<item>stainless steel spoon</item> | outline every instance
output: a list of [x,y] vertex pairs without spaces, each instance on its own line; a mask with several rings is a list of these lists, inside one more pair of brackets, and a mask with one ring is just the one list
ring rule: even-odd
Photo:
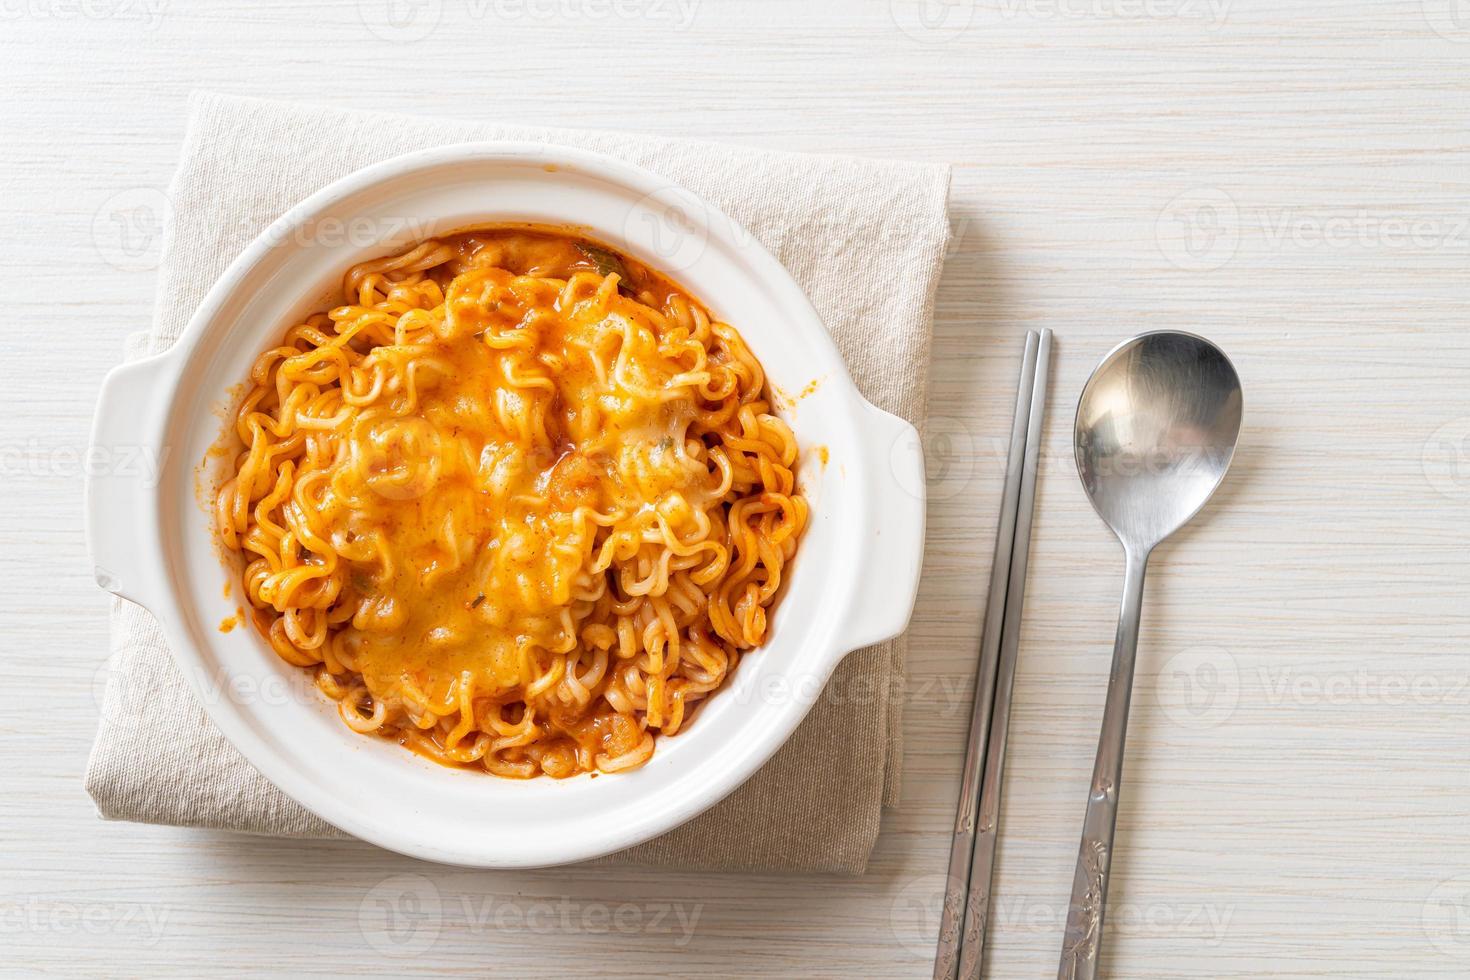
[[1126,560],[1125,582],[1104,716],[1070,902],[1059,973],[1060,980],[1091,980],[1097,976],[1113,844],[1146,566],[1152,549],[1196,514],[1219,485],[1233,457],[1241,422],[1242,396],[1238,374],[1221,350],[1205,339],[1183,332],[1154,332],[1125,341],[1106,356],[1092,374],[1081,396],[1075,422],[1074,449],[1080,477],[1094,508],[1123,544]]

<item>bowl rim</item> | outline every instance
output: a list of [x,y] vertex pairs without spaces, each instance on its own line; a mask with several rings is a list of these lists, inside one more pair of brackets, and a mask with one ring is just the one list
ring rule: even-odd
[[[850,412],[873,414],[865,419],[917,441],[911,425],[871,406],[856,390],[841,354],[803,290],[774,256],[719,209],[674,182],[635,165],[587,150],[548,144],[498,141],[455,144],[407,153],[364,167],[323,187],[270,223],[230,265],[209,290],[175,343],[165,353],[115,369],[114,375],[143,364],[163,365],[173,376],[155,396],[160,403],[150,422],[160,441],[175,422],[183,371],[249,277],[302,224],[357,195],[444,166],[484,161],[554,166],[582,172],[643,195],[674,193],[695,204],[703,232],[752,265],[755,273],[777,289],[803,339],[821,350],[827,382],[839,389]],[[808,713],[815,700],[795,701],[779,713],[779,724],[746,747],[735,766],[699,782],[681,805],[662,808],[639,825],[589,841],[571,841],[557,851],[487,859],[483,854],[467,855],[424,840],[412,830],[394,833],[321,791],[298,769],[278,764],[280,755],[233,715],[202,697],[203,662],[180,610],[191,603],[156,554],[157,567],[130,591],[113,575],[103,575],[97,544],[101,534],[92,500],[108,488],[88,484],[88,539],[103,587],[140,601],[160,618],[175,661],[216,727],[264,777],[309,811],[348,833],[391,850],[434,861],[478,867],[544,867],[584,860],[620,850],[667,832],[720,801],[756,772],[787,740]],[[894,593],[903,607],[902,622],[883,626],[882,634],[858,639],[834,635],[822,658],[822,685],[847,652],[902,631],[918,585],[917,563],[906,581],[901,568]],[[860,514],[882,515],[882,503],[862,479],[844,481],[843,493],[855,495]],[[156,513],[143,526],[142,536],[161,552],[161,523]],[[855,615],[862,597],[856,572],[844,598]],[[103,427],[108,377],[94,427],[94,446]],[[918,542],[922,547],[922,482],[918,489]],[[159,506],[157,488],[151,504]]]

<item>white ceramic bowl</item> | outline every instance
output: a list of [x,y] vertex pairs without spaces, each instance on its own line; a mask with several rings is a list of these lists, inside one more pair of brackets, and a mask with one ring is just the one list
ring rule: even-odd
[[[405,155],[345,177],[291,210],[254,242],[215,284],[179,341],[166,353],[114,369],[103,385],[91,440],[100,459],[144,452],[164,461],[156,484],[121,465],[88,478],[88,542],[102,587],[149,608],[161,622],[178,666],[215,724],[264,777],[331,824],[383,847],[437,862],[484,867],[537,867],[593,858],[639,843],[690,819],[734,790],[770,757],[795,729],[846,652],[901,633],[909,618],[920,570],[924,514],[922,459],[913,427],[862,400],[814,309],[790,276],[753,238],[722,213],[651,173],[599,155],[531,144],[469,144]],[[521,221],[577,227],[673,277],[740,331],[780,392],[807,392],[784,411],[804,452],[798,471],[813,515],[763,647],[745,658],[684,732],[660,741],[650,763],[628,774],[518,781],[434,765],[391,743],[350,733],[304,671],[281,662],[249,625],[224,634],[219,627],[241,600],[239,585],[220,561],[210,515],[200,497],[201,463],[222,430],[221,410],[259,352],[272,345],[294,319],[327,305],[348,266],[427,237],[478,224]]]

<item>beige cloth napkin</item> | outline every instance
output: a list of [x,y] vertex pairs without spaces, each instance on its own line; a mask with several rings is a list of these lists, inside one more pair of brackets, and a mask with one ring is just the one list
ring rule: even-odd
[[[862,393],[876,405],[918,423],[924,410],[933,297],[948,237],[948,167],[772,152],[741,147],[602,132],[544,129],[353,112],[200,93],[194,97],[180,165],[170,188],[153,328],[130,342],[130,357],[165,349],[176,339],[210,287],[249,241],[288,208],[335,179],[383,159],[431,146],[477,140],[552,142],[600,151],[662,174],[722,208],[772,251],[804,288],[836,341]],[[903,638],[850,654],[804,723],[772,761],[725,801],[673,832],[603,860],[713,870],[862,871],[878,833],[881,808],[897,799]],[[298,837],[342,836],[259,775],[211,725],[178,674],[156,623],[142,608],[117,600],[111,615],[111,651],[99,730],[88,765],[86,787],[105,818]]]

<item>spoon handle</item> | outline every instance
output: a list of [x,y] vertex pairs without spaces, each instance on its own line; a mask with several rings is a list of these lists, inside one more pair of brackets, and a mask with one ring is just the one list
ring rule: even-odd
[[1058,980],[1094,980],[1098,973],[1108,880],[1112,856],[1127,723],[1134,675],[1147,555],[1128,548],[1125,582],[1106,704],[1068,912]]

